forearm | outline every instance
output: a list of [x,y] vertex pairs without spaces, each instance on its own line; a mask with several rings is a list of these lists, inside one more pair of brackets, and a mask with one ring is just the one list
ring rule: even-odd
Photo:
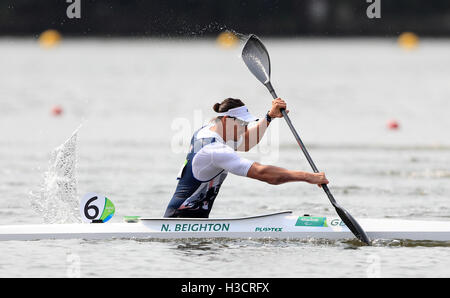
[[269,124],[265,117],[264,118],[259,120],[257,124],[247,129],[244,136],[244,141],[241,145],[237,150],[240,151],[248,151],[259,143],[263,137],[266,131]]
[[270,184],[277,185],[289,182],[302,181],[309,182],[312,174],[307,172],[291,170],[269,165],[262,165],[255,163],[249,171],[248,177],[257,179],[266,182]]
[[274,166],[266,166],[265,172],[266,170],[267,181],[271,184],[277,185],[289,182],[302,181],[303,181],[307,182],[308,180],[309,173],[301,171],[290,170]]

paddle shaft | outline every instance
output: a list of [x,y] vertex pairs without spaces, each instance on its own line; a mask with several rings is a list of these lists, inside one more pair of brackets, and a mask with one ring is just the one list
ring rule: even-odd
[[[354,218],[343,208],[337,203],[326,184],[322,184],[321,186],[327,195],[329,200],[335,208],[337,212],[340,217],[355,236],[366,244],[370,245],[370,239],[365,232]],[[281,108],[281,112],[296,140],[308,161],[311,167],[315,173],[319,172],[308,152],[291,121],[285,110]],[[265,85],[275,100],[278,97],[269,80]]]
[[[242,51],[242,58],[249,69],[258,80],[265,85],[275,100],[278,97],[270,81],[270,59],[267,50],[260,40],[254,35],[250,35]],[[354,235],[359,239],[369,245],[370,245],[370,239],[355,219],[343,208],[338,204],[332,195],[327,185],[323,184],[321,186],[324,190],[330,202],[331,202],[339,216]],[[296,140],[312,168],[315,173],[319,172],[293,125],[285,110],[281,109],[281,112]]]
[[[313,161],[306,148],[297,132],[292,123],[289,117],[284,109],[280,110],[285,120],[294,136],[298,144],[303,152],[311,167],[315,173],[319,173],[319,171]],[[327,195],[331,203],[336,207],[336,202],[327,185],[326,184],[322,184],[321,186]],[[274,99],[278,98],[278,97],[270,82],[269,82],[265,84]]]

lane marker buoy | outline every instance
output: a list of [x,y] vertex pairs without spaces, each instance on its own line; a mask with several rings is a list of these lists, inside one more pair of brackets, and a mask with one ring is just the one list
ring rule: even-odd
[[58,106],[54,106],[51,111],[51,114],[54,116],[58,116],[62,115],[63,111],[62,107]]
[[388,129],[392,130],[396,130],[399,129],[399,125],[400,126],[398,121],[396,120],[391,120],[389,121],[388,121],[387,125]]
[[419,43],[419,39],[417,35],[411,32],[403,32],[398,38],[398,43],[400,47],[406,50],[412,50],[417,48]]
[[223,31],[225,32],[220,33],[217,38],[216,41],[218,45],[224,48],[232,48],[236,46],[237,46],[239,40],[237,36],[232,32],[228,31]]
[[58,31],[51,29],[44,31],[39,37],[38,41],[41,46],[48,49],[56,46],[60,43],[62,38],[61,34]]

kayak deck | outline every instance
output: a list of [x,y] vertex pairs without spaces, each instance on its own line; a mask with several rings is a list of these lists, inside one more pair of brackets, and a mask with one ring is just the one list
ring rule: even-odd
[[[293,215],[290,210],[276,213],[248,217],[234,218],[214,218],[208,219],[200,218],[154,218],[134,217],[134,222],[94,224],[53,224],[31,225],[10,225],[0,226],[0,241],[13,240],[75,239],[172,239],[195,238],[245,238],[262,239],[266,238],[283,239],[351,239],[355,237],[338,217],[322,217],[300,216]],[[371,239],[398,239],[444,241],[450,241],[450,222],[440,221],[425,221],[394,219],[359,219],[358,221]]]

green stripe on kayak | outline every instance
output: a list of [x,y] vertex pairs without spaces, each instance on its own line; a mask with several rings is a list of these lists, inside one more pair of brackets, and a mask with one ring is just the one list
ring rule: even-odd
[[296,226],[301,226],[320,227],[328,227],[326,217],[317,217],[303,216],[298,217],[295,227]]
[[138,221],[141,216],[124,216],[123,218],[124,222],[131,223],[133,223],[138,222]]

